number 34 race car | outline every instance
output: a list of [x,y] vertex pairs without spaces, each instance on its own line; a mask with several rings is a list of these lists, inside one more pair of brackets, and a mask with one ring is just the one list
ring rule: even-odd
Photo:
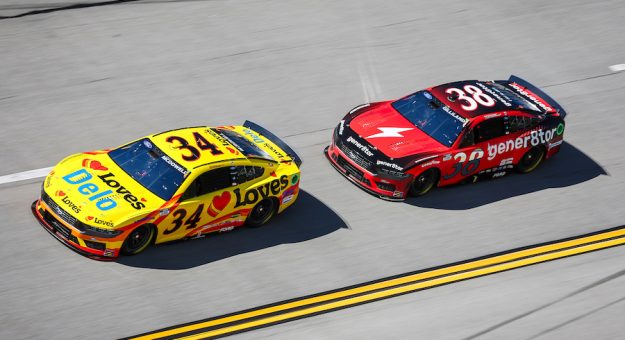
[[563,141],[566,113],[558,103],[542,91],[526,81],[512,75],[509,80],[493,81],[461,81],[436,86],[412,94],[398,100],[361,105],[351,110],[338,125],[334,131],[332,143],[325,151],[326,156],[338,171],[367,192],[388,200],[403,200],[409,195],[417,196],[424,195],[435,186],[441,187],[466,181],[475,181],[483,177],[494,178],[501,177],[512,170],[522,173],[530,173],[544,160],[551,157],[558,152]]
[[142,251],[152,243],[160,243],[186,238],[200,237],[207,233],[228,231],[243,224],[254,227],[264,225],[275,215],[293,204],[299,192],[299,167],[302,161],[289,146],[265,129],[251,122],[245,122],[244,126],[198,127],[173,130],[145,137],[115,149],[77,154],[63,159],[44,180],[40,199],[32,204],[33,213],[46,230],[71,249],[89,257],[99,259],[112,259],[121,254],[132,255]]

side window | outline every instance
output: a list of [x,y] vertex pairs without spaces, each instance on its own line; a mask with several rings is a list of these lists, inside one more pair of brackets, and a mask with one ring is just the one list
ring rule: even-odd
[[208,171],[197,177],[184,194],[182,198],[187,199],[199,196],[223,189],[236,185],[236,179],[235,174],[233,171],[235,167],[224,167]]
[[236,183],[239,184],[254,180],[255,179],[261,177],[264,173],[264,168],[259,166],[236,166]]
[[475,137],[474,130],[475,129],[471,128],[463,135],[463,138],[461,143],[459,147],[462,148],[468,147],[475,144]]
[[484,141],[499,137],[505,134],[504,122],[503,118],[494,118],[484,121],[476,126],[474,130],[475,139],[475,143],[480,143]]
[[537,126],[541,122],[540,118],[533,117],[519,116],[509,116],[508,125],[508,131],[512,133],[520,131],[528,130]]

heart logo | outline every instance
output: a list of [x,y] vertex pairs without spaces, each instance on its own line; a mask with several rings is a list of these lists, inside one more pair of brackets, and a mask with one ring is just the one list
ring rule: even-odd
[[228,147],[225,148],[229,151],[229,152],[233,154],[237,154],[238,153],[235,149]]
[[142,197],[141,200],[143,202],[147,202],[147,200],[146,199]]
[[94,170],[97,170],[104,171],[108,170],[108,168],[104,166],[98,161],[92,161],[90,164],[90,168]]
[[230,192],[226,191],[220,195],[213,198],[212,204],[214,208],[220,211],[224,209],[228,204],[230,202],[231,198]]
[[87,220],[89,221],[94,219],[94,217],[92,216],[87,216],[86,219]]
[[102,163],[96,160],[86,159],[84,159],[82,163],[83,166],[88,166],[92,169],[95,170],[104,171],[108,170],[108,168],[102,165]]
[[61,190],[60,190],[56,192],[56,195],[60,197],[64,196],[67,194],[65,193]]
[[270,173],[270,176],[275,177],[277,177],[276,173],[274,172],[276,171],[274,171]]

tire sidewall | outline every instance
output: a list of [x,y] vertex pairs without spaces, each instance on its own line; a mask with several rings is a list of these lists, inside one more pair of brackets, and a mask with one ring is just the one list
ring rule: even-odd
[[[134,255],[138,254],[142,252],[149,247],[150,244],[154,241],[155,235],[155,228],[149,225],[141,225],[134,229],[130,232],[122,245],[121,250],[122,255]],[[131,236],[138,228],[148,228],[150,235],[145,244],[140,247],[139,249],[132,251],[128,249],[127,241],[128,243]]]

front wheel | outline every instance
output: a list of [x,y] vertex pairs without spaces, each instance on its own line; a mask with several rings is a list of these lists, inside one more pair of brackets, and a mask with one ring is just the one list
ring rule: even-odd
[[429,169],[416,176],[411,184],[409,189],[409,193],[413,196],[422,196],[429,192],[436,184],[438,177],[438,172],[434,169]]
[[122,254],[127,255],[134,255],[138,254],[147,248],[152,241],[155,235],[154,228],[149,225],[142,225],[132,230],[126,239],[123,244],[121,250]]
[[277,205],[275,200],[271,198],[266,198],[261,201],[255,205],[251,212],[246,221],[246,225],[250,227],[259,227],[267,223],[275,214],[277,209]]
[[545,151],[543,147],[537,146],[538,147],[533,147],[528,151],[524,155],[517,165],[517,171],[521,173],[528,173],[536,169],[542,161],[544,159]]

